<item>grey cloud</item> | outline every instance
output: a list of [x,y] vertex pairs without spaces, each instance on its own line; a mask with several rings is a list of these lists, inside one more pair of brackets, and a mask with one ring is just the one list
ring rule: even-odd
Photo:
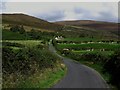
[[[49,21],[60,21],[65,19],[70,16],[68,15],[69,13],[67,15],[63,12],[65,11],[66,13],[67,11],[66,10],[70,9],[68,7],[67,9],[63,7],[67,6],[66,7],[70,5],[70,8],[72,4],[73,5],[75,4],[71,3],[67,4],[67,2],[62,8],[62,4],[65,4],[63,3],[53,3],[54,5],[52,6],[56,5],[55,7],[57,8],[53,8],[50,12],[49,9],[50,7],[51,9],[52,4],[48,3],[48,5],[45,3],[40,3],[40,5],[36,6],[38,5],[31,3],[33,4],[28,4],[28,6],[22,7],[21,6],[20,9],[20,10],[22,10],[21,8],[22,8],[23,8],[23,10],[23,12],[30,13],[28,14],[33,15],[39,18]],[[68,11],[68,12],[73,12],[75,16],[72,16],[74,17],[70,19],[78,18],[76,19],[81,20],[91,20],[106,21],[110,21],[115,22],[119,19],[112,14],[113,12],[108,11],[106,12],[101,12],[97,13],[101,16],[94,16],[93,14],[88,8],[89,8],[91,7],[87,6],[87,3],[86,6],[87,8],[86,8],[82,7],[84,8],[79,7],[81,4],[78,6],[73,7],[72,6],[72,10]],[[5,5],[5,3],[2,4],[2,9],[3,11],[7,11],[7,9]],[[41,10],[45,9],[45,13],[44,11],[40,12],[39,11],[39,9],[38,8],[42,8],[40,9]],[[39,7],[37,8],[32,8],[34,7],[36,7],[34,6]],[[46,7],[48,8],[48,10],[45,8]],[[107,7],[106,5],[105,9]],[[24,9],[25,7],[25,11]],[[99,9],[101,9],[100,7]],[[19,12],[19,8],[18,10]],[[34,11],[35,9],[35,13]],[[16,8],[15,9],[16,11]],[[120,19],[119,20],[120,22]]]
[[85,20],[94,20],[95,18],[91,13],[90,11],[82,8],[75,8],[74,11],[76,14],[82,14],[83,15],[79,17],[79,15],[78,15],[78,19]]
[[92,20],[103,21],[114,22],[118,22],[118,18],[113,15],[110,11],[105,12],[104,10],[104,12],[100,12],[97,14],[101,15],[96,17],[93,15],[94,14],[89,11],[82,8],[75,8],[74,11],[76,14],[82,14],[82,16],[80,17],[78,17],[78,19],[87,20]]
[[5,11],[6,7],[6,2],[0,2],[0,7],[1,5],[0,11]]
[[114,16],[111,12],[107,11],[109,12],[102,12],[98,13],[100,14],[100,17],[97,18],[100,20],[102,20],[112,22],[118,22],[118,18]]
[[89,13],[89,11],[85,9],[81,8],[75,8],[74,11],[76,14],[85,14]]
[[61,11],[57,10],[59,11],[54,11],[47,13],[36,15],[36,16],[40,18],[51,22],[54,21],[58,21],[64,18],[65,17],[64,12],[65,11]]

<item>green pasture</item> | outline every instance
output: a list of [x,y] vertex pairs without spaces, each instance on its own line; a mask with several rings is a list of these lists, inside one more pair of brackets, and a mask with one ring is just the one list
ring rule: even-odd
[[98,51],[96,50],[92,51],[80,50],[78,51],[72,51],[73,53],[78,54],[80,54],[91,53],[95,54],[93,53],[99,53],[105,55],[110,55],[114,53],[113,51]]
[[58,44],[57,47],[61,49],[67,48],[70,49],[80,49],[80,50],[85,48],[86,49],[92,48],[95,49],[109,49],[114,50],[120,48],[120,44],[114,44],[100,43],[90,43],[92,44],[88,43],[90,44]]
[[12,32],[8,30],[2,30],[2,40],[21,40],[32,39],[24,34],[21,34],[16,32]]
[[102,40],[98,38],[94,38],[84,37],[82,38],[64,38],[63,41],[97,41]]

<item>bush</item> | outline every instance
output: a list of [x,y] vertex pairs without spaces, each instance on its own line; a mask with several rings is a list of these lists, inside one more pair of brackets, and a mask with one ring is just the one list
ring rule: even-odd
[[6,77],[6,75],[8,75],[14,73],[20,73],[22,75],[31,75],[31,72],[33,75],[36,71],[40,71],[45,69],[46,68],[54,68],[57,62],[58,60],[59,62],[59,58],[50,53],[49,51],[44,49],[38,48],[27,48],[21,49],[17,52],[13,52],[13,50],[9,48],[5,47],[3,47],[2,52],[2,57],[3,61],[2,59],[3,76]]
[[65,56],[67,56],[75,60],[80,61],[81,60],[93,62],[94,64],[97,63],[104,65],[104,64],[107,60],[109,58],[99,53],[88,53],[80,54],[76,54],[70,51],[61,51],[63,50],[59,51],[63,54],[65,54]]
[[97,53],[84,53],[86,54],[82,54],[80,58],[80,59],[88,61],[91,61],[95,63],[99,63],[104,64],[106,62],[107,58],[107,57],[101,54]]
[[113,84],[118,86],[119,89],[120,87],[120,51],[119,50],[115,52],[114,55],[112,55],[110,59],[105,63],[104,67],[106,72],[108,72],[111,76],[111,80],[109,81]]

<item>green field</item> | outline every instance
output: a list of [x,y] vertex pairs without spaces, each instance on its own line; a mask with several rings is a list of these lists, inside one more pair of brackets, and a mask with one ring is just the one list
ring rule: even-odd
[[99,50],[89,51],[82,50],[78,51],[71,51],[76,54],[80,54],[93,53],[94,54],[95,53],[99,53],[105,55],[110,55],[114,53],[114,51],[97,51]]
[[85,37],[83,38],[65,38],[61,41],[98,41],[102,39],[98,38],[93,38]]
[[77,49],[75,50],[88,49],[92,48],[95,49],[107,49],[114,50],[120,48],[120,45],[118,44],[112,44],[100,43],[102,44],[98,43],[94,43],[90,44],[58,44],[57,47],[61,49],[67,48],[70,49]]
[[70,37],[72,38],[63,38],[60,40],[56,40],[56,48],[61,52],[62,50],[62,53],[67,51],[64,50],[68,50],[68,51],[73,53],[75,54],[79,54],[94,53],[98,53],[106,55],[110,55],[114,53],[114,51],[115,51],[120,48],[120,44],[115,41],[116,40],[110,40],[112,39],[108,40],[103,39],[105,40],[98,38],[94,38],[84,37],[78,38],[74,38]]
[[32,39],[24,34],[21,34],[16,32],[12,32],[8,30],[2,30],[2,40],[21,40]]

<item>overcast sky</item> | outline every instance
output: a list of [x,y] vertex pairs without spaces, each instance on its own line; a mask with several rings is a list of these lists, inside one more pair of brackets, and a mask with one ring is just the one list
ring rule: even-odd
[[117,22],[118,20],[118,3],[116,2],[55,2],[35,2],[6,2],[2,3],[2,13],[22,13],[34,16],[51,22],[55,21],[72,20],[95,20],[100,21]]

